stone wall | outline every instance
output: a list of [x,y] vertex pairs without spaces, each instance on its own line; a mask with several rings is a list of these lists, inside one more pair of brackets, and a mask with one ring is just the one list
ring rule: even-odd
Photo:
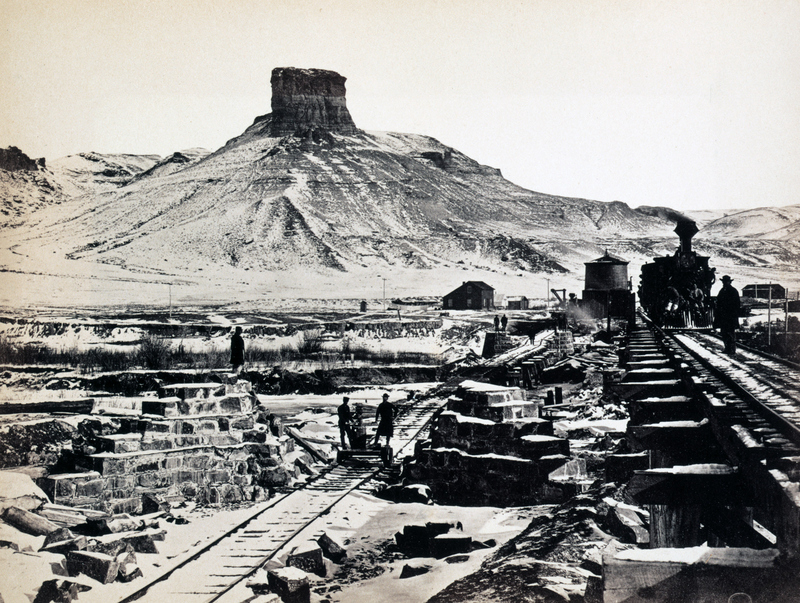
[[80,437],[75,440],[71,472],[51,475],[39,480],[39,485],[50,496],[53,503],[114,512],[141,513],[145,495],[177,496],[212,503],[263,499],[268,488],[286,485],[296,474],[294,467],[285,465],[284,459],[294,448],[294,440],[283,434],[279,422],[271,420],[267,412],[254,408],[248,382],[240,381],[226,384],[210,383],[180,384],[161,387],[158,398],[142,399],[142,415],[114,415],[115,408],[104,409],[104,415],[84,420],[78,427]]

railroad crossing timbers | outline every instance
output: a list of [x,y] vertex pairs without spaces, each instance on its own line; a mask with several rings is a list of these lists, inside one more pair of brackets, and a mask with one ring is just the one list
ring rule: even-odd
[[607,387],[627,403],[630,416],[627,435],[631,454],[610,458],[606,469],[619,477],[632,475],[626,489],[627,496],[650,511],[650,549],[611,552],[603,557],[603,603],[680,600],[700,601],[704,597],[747,593],[755,602],[759,594],[777,593],[789,575],[795,575],[800,558],[800,458],[792,455],[793,447],[779,448],[780,438],[768,445],[758,434],[766,427],[727,387],[693,365],[693,359],[667,340],[662,341],[640,324],[630,334],[620,356],[628,371],[622,380]]

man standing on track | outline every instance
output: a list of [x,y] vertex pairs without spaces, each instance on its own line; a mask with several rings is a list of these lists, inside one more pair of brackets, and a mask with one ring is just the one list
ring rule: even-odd
[[377,407],[376,417],[378,424],[374,443],[377,447],[379,443],[379,439],[382,435],[386,437],[386,446],[388,449],[391,436],[393,435],[393,422],[395,415],[395,407],[388,400],[389,394],[384,392],[382,403]]
[[731,285],[732,279],[730,276],[726,275],[721,278],[723,286],[717,296],[713,326],[719,329],[724,343],[724,352],[730,355],[734,355],[736,351],[736,330],[739,326],[740,299],[738,291]]
[[352,417],[351,410],[348,403],[350,398],[344,395],[342,404],[337,408],[338,420],[342,450],[347,448],[345,437],[346,435],[350,446],[352,449],[355,436],[352,424]]

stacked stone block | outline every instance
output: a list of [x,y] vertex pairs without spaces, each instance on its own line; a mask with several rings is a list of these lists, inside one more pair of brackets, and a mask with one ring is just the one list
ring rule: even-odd
[[86,443],[74,459],[75,473],[52,475],[42,480],[41,486],[56,504],[87,507],[117,513],[137,513],[142,511],[142,497],[147,494],[173,495],[213,503],[253,500],[263,497],[265,488],[285,485],[292,476],[281,460],[293,449],[293,441],[278,430],[273,434],[265,424],[256,423],[250,384],[241,380],[230,384],[204,383],[168,385],[158,390],[159,398],[143,399],[141,416],[126,415],[103,422],[92,418],[82,427]]
[[481,505],[501,505],[531,504],[558,500],[563,496],[560,488],[548,482],[548,475],[568,461],[569,444],[566,439],[553,437],[552,423],[535,417],[504,419],[505,405],[515,401],[524,402],[521,389],[464,381],[448,404],[448,408],[439,415],[431,431],[430,447],[418,447],[413,462],[405,464],[404,475],[407,481],[427,484],[436,501]]
[[550,502],[560,499],[560,491],[547,485],[547,475],[566,462],[566,458],[560,455],[543,457],[535,461],[512,456],[494,454],[472,455],[456,448],[431,448],[420,450],[413,463],[406,466],[405,475],[409,481],[424,483],[429,486],[434,499],[445,504],[505,506],[522,505]]

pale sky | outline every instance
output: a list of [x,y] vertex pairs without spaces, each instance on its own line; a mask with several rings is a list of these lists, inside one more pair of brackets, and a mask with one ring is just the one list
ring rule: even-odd
[[270,110],[270,74],[274,67],[331,68],[347,78],[347,106],[359,128],[427,134],[485,164],[501,169],[506,178],[533,191],[592,199],[687,209],[743,208],[800,204],[800,0],[526,0],[363,0],[167,0],[0,0],[0,147],[15,145],[31,156],[52,159],[83,151],[168,154],[189,147],[218,148]]

